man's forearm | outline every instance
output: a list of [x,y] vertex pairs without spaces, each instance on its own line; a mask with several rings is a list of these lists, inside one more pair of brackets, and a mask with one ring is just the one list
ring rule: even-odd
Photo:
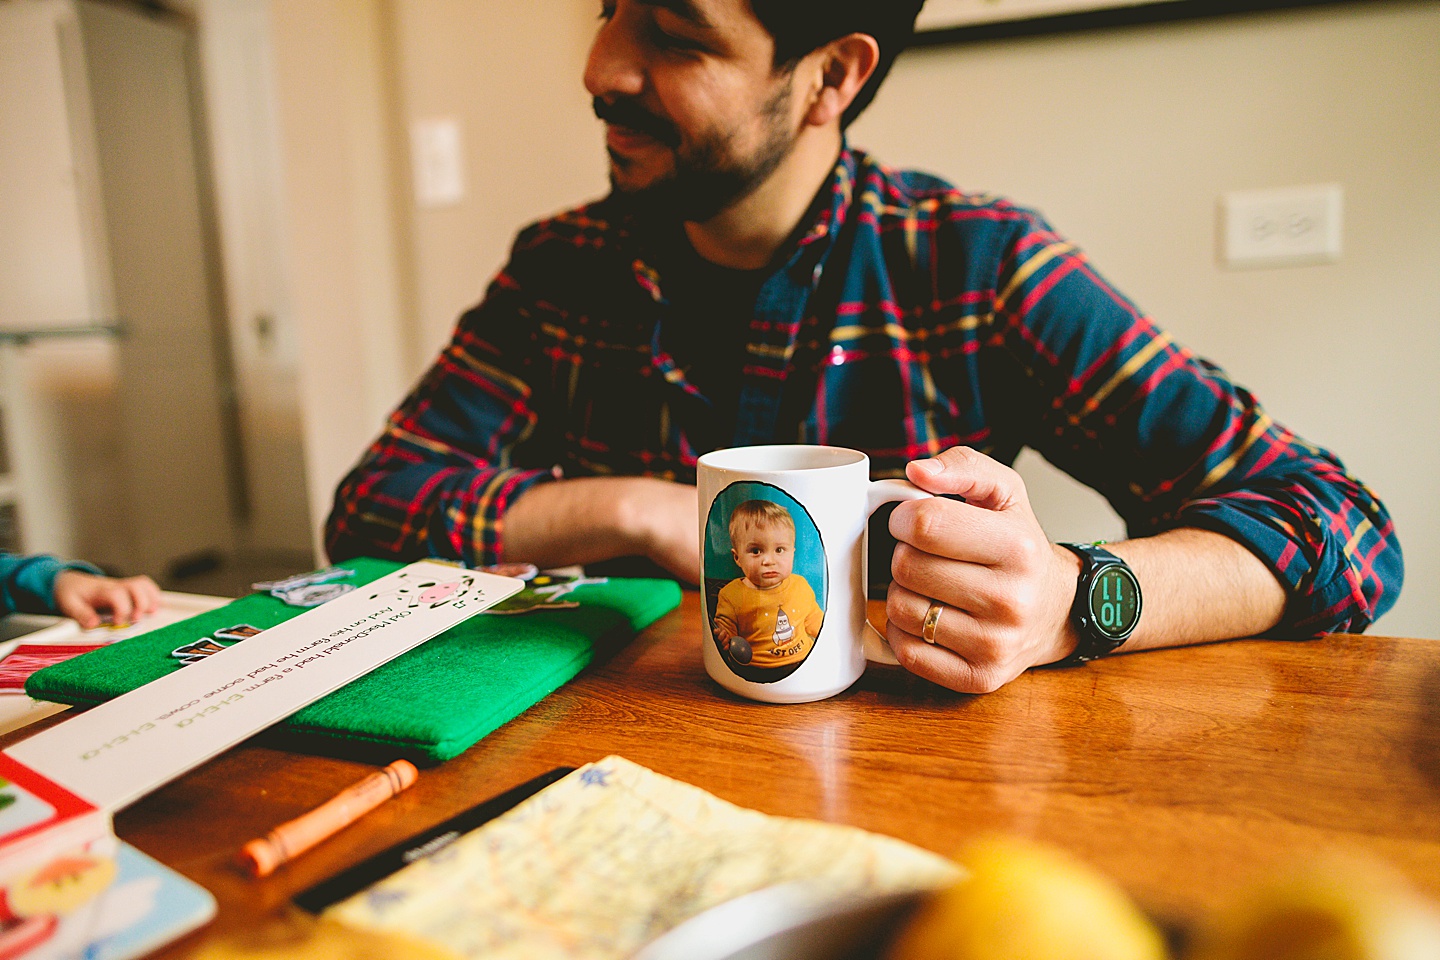
[[1279,624],[1286,602],[1286,591],[1272,571],[1246,547],[1222,534],[1186,527],[1150,537],[1109,544],[1105,547],[1126,561],[1138,577],[1143,594],[1143,611],[1135,632],[1120,649],[1131,651],[1261,635]]
[[[958,447],[907,466],[909,480],[932,493],[958,495],[963,501],[938,497],[901,503],[891,516],[890,527],[898,542],[891,570],[895,577],[887,600],[888,638],[901,665],[938,683],[966,693],[994,691],[1031,667],[1061,661],[1075,650],[1079,639],[1071,615],[1081,564],[1074,552],[1050,542],[1032,511],[1022,480],[1013,470],[972,449]],[[1108,545],[1130,565],[1141,585],[1143,606],[1136,633],[1120,648],[1125,651],[1259,635],[1280,623],[1288,595],[1268,566],[1237,541],[1195,527]],[[925,624],[938,604],[939,617]]]
[[699,577],[698,517],[695,488],[654,478],[638,477],[599,477],[564,480],[538,485],[523,493],[503,516],[503,551],[505,560],[531,562],[542,568],[592,563],[624,556],[646,556],[674,574],[695,583]]

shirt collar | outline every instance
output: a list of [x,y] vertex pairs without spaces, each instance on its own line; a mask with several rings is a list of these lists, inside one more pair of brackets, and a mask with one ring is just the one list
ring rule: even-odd
[[[849,215],[859,163],[859,156],[842,139],[842,148],[830,177],[807,212],[805,225],[796,231],[793,249],[776,270],[786,270],[797,283],[811,284],[817,279],[825,257],[834,244],[835,236]],[[637,283],[656,302],[665,303],[661,276],[653,264],[652,244],[666,243],[674,224],[661,227],[651,223],[643,225],[632,220],[626,233],[630,233],[640,240],[640,246],[632,266]]]
[[796,254],[803,254],[817,245],[828,247],[827,241],[833,242],[833,233],[846,221],[853,198],[853,190],[858,164],[857,155],[842,141],[842,149],[827,184],[817,195],[817,203],[812,207],[811,222],[799,239]]

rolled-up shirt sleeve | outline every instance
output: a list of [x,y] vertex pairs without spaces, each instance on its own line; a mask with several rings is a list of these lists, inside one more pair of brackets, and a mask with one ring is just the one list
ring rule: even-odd
[[1330,452],[1303,440],[1270,417],[1251,394],[1215,366],[1182,347],[1100,277],[1082,252],[1034,216],[1019,221],[998,276],[994,346],[1022,367],[1039,428],[1025,440],[1053,463],[1104,494],[1124,520],[1132,537],[1184,527],[1203,528],[1230,536],[1262,559],[1288,591],[1287,611],[1271,635],[1290,639],[1364,630],[1395,603],[1403,580],[1403,557],[1391,518],[1378,498]]
[[511,262],[493,281],[483,302],[462,317],[448,346],[409,396],[390,417],[382,433],[338,487],[326,528],[326,547],[332,561],[365,554],[409,560],[435,556],[478,565],[497,562],[503,555],[504,515],[512,503],[530,487],[554,478],[558,471],[543,458],[526,460],[517,453],[532,444],[541,423],[530,381],[537,358],[513,253]]

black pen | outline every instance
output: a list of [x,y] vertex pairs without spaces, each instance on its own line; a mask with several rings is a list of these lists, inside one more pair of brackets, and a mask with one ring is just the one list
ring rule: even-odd
[[309,913],[316,914],[387,877],[413,862],[433,855],[464,835],[507,812],[525,800],[574,771],[574,767],[559,767],[469,809],[441,823],[415,835],[296,895],[293,902]]

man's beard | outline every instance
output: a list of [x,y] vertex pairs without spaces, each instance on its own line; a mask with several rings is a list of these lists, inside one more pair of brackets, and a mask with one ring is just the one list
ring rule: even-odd
[[788,129],[788,105],[792,84],[790,76],[761,110],[765,140],[749,156],[735,157],[731,150],[737,131],[711,131],[692,145],[681,144],[673,127],[630,102],[622,101],[610,105],[596,99],[595,112],[601,119],[644,132],[671,149],[675,168],[642,187],[625,187],[614,169],[630,162],[612,152],[611,186],[614,193],[632,203],[639,211],[703,223],[752,193],[769,178],[795,145],[796,135]]

